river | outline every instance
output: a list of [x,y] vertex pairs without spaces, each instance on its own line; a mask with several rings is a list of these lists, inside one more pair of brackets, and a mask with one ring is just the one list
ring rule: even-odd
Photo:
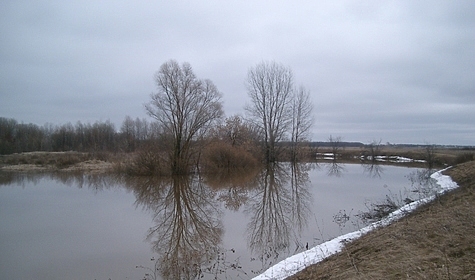
[[367,210],[371,205],[389,198],[401,204],[406,197],[417,198],[422,192],[414,192],[414,181],[424,169],[392,165],[370,165],[329,163],[313,164],[280,164],[254,172],[170,178],[134,178],[111,175],[92,175],[65,173],[0,173],[0,279],[7,279],[199,279],[250,279],[281,260],[342,234],[361,228],[366,224],[355,215]]

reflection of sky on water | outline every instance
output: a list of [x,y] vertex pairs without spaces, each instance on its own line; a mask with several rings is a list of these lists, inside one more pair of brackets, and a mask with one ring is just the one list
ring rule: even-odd
[[36,183],[27,180],[22,182],[15,183],[0,187],[0,279],[116,279],[128,277],[132,279],[142,277],[141,273],[132,269],[137,262],[145,262],[149,258],[150,246],[143,242],[145,235],[144,228],[151,227],[150,218],[134,208],[135,197],[124,188],[112,187],[103,191],[66,186],[62,183],[46,177],[31,177]]
[[[156,262],[160,273],[174,279],[202,275],[206,278],[251,278],[271,265],[288,256],[341,234],[342,229],[334,219],[338,213],[353,213],[365,210],[365,202],[378,200],[390,192],[404,192],[412,186],[407,176],[416,170],[403,167],[385,166],[378,176],[370,176],[367,166],[346,164],[338,166],[339,174],[328,174],[328,169],[336,167],[323,164],[293,167],[289,164],[279,164],[251,176],[236,176],[235,180],[227,180],[233,176],[216,178],[196,177],[171,180],[118,178],[112,176],[18,175],[1,176],[0,201],[0,274],[25,279],[71,278],[71,275],[89,279],[140,278],[148,271],[135,265],[153,268]],[[355,229],[355,225],[348,225],[343,229],[346,233]],[[181,273],[176,274],[175,268],[180,268]]]

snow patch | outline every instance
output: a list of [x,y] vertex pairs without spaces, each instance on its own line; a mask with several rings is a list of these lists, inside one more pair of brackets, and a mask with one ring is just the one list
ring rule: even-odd
[[[408,163],[413,162],[424,163],[427,161],[423,160],[418,160],[400,156],[375,156],[374,159],[377,161],[383,162],[402,163]],[[363,160],[367,159],[368,160],[373,160],[373,158],[372,156],[360,156],[360,159]]]

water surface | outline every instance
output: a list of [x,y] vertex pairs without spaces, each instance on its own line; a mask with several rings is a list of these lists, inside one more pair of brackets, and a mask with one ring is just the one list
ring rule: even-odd
[[158,279],[249,279],[286,257],[364,225],[353,215],[366,210],[369,203],[383,200],[388,195],[396,199],[406,197],[412,187],[410,178],[421,169],[398,166],[376,166],[328,163],[324,164],[281,164],[259,171],[240,174],[221,174],[217,176],[198,176],[163,179],[153,178],[128,178],[103,175],[30,174],[0,173],[0,279]]

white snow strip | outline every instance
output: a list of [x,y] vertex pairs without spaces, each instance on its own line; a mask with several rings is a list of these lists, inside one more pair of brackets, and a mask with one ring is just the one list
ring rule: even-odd
[[[408,163],[413,162],[424,163],[427,161],[423,160],[418,160],[400,156],[376,156],[375,155],[374,160],[383,162],[402,163]],[[358,157],[363,160],[373,160],[373,157],[371,156],[367,156],[361,155],[363,156]]]
[[334,154],[332,153],[316,153],[317,156],[321,156],[334,157]]
[[267,269],[264,273],[253,278],[253,280],[277,280],[284,279],[302,270],[306,267],[315,264],[332,255],[341,251],[345,242],[350,242],[375,229],[389,224],[403,217],[414,210],[418,207],[434,200],[436,196],[459,187],[449,176],[441,174],[445,169],[432,174],[431,178],[435,179],[442,189],[435,195],[415,201],[405,205],[399,209],[393,212],[385,218],[366,227],[361,229],[335,238],[308,250],[292,256]]

